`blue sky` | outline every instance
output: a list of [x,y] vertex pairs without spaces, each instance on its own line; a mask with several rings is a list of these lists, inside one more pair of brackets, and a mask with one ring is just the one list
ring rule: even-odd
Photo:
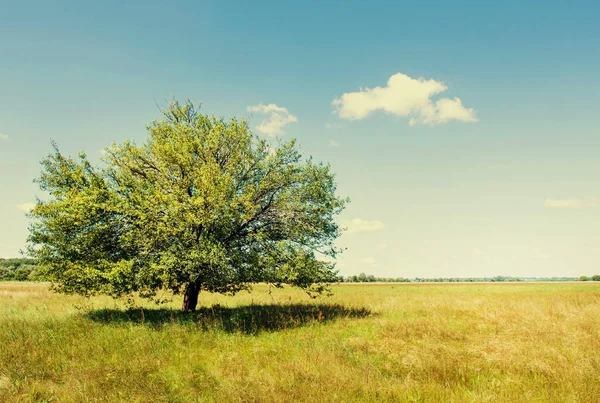
[[160,117],[156,104],[187,97],[203,103],[204,112],[249,118],[255,132],[298,138],[305,154],[331,163],[339,182],[339,193],[353,200],[340,219],[350,229],[339,241],[348,249],[338,261],[341,274],[372,273],[376,275],[413,277],[513,275],[526,276],[580,275],[600,272],[600,75],[600,6],[597,2],[521,1],[516,2],[448,1],[163,2],[111,1],[95,2],[0,2],[0,257],[17,256],[27,237],[27,220],[23,211],[40,193],[31,180],[39,174],[41,158],[50,151],[51,138],[68,154],[82,150],[97,161],[104,146],[127,139],[144,140],[146,124]]

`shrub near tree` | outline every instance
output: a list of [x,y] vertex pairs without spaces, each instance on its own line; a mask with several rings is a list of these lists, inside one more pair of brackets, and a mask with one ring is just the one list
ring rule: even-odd
[[341,232],[335,220],[347,201],[336,196],[336,183],[329,166],[301,157],[294,139],[273,148],[268,141],[253,136],[246,123],[233,119],[227,121],[202,114],[189,102],[182,105],[174,101],[164,112],[164,119],[149,125],[149,139],[141,147],[129,142],[107,148],[103,167],[92,166],[84,153],[75,158],[63,155],[55,144],[54,151],[43,160],[39,185],[49,196],[48,201],[38,201],[32,212],[28,251],[40,264],[57,291],[87,295],[102,293],[117,296],[135,293],[152,299],[160,289],[184,294],[183,312],[196,309],[199,291],[206,291],[232,294],[247,288],[254,282],[268,282],[276,285],[289,284],[303,288],[310,293],[323,291],[326,284],[337,280],[334,264],[319,257],[335,258],[339,251],[333,244]]
[[579,281],[600,281],[600,275],[594,275],[590,277],[586,276],[581,276],[579,279]]

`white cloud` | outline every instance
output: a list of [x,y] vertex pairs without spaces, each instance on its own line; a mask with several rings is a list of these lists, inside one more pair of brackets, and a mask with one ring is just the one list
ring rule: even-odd
[[574,198],[570,199],[547,199],[543,202],[545,207],[554,208],[569,208],[573,209],[582,208],[589,208],[600,207],[600,199],[583,199]]
[[335,111],[341,119],[350,120],[356,120],[365,119],[375,111],[380,110],[402,117],[410,117],[409,125],[414,126],[419,123],[433,125],[445,123],[454,120],[466,122],[477,122],[478,120],[473,109],[464,107],[461,100],[457,96],[453,99],[443,98],[434,102],[431,97],[447,90],[447,86],[441,82],[431,79],[427,80],[423,78],[413,78],[401,73],[396,73],[389,78],[386,87],[365,88],[357,92],[346,93],[332,101]]
[[328,145],[331,147],[339,147],[340,145],[339,143],[334,140],[330,139],[328,142]]
[[35,207],[35,203],[23,203],[15,205],[17,206],[15,207],[25,212],[28,212]]
[[8,140],[9,138],[9,136],[5,135],[0,133],[0,140]]
[[473,251],[473,255],[480,256],[482,256],[486,254],[481,250],[477,248],[474,248]]
[[342,221],[342,227],[348,228],[345,232],[349,234],[354,233],[373,232],[378,231],[384,228],[384,224],[380,221],[375,220],[371,221],[358,218],[355,219]]
[[361,262],[361,263],[372,266],[376,264],[377,263],[376,259],[370,256],[365,258],[364,258],[360,260]]
[[341,124],[337,123],[325,123],[325,128],[330,129],[340,129],[342,127]]
[[294,123],[298,122],[297,117],[289,113],[288,109],[274,104],[265,105],[261,103],[261,104],[247,107],[247,111],[259,113],[266,115],[266,118],[257,126],[257,130],[262,133],[269,136],[274,136],[278,134],[285,134],[284,126],[290,123]]
[[536,253],[531,256],[535,259],[545,260],[549,260],[552,259],[552,254],[544,253]]

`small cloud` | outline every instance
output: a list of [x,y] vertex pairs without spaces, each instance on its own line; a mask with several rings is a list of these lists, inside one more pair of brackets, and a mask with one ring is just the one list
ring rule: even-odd
[[325,128],[330,129],[339,129],[343,126],[339,123],[335,122],[333,123],[325,123]]
[[376,264],[377,263],[376,259],[370,256],[365,258],[364,258],[360,260],[361,262],[361,263],[372,266]]
[[552,257],[552,255],[547,253],[537,253],[533,255],[534,260],[535,259],[546,260],[550,260]]
[[546,199],[544,202],[544,206],[550,208],[566,208],[570,209],[587,208],[591,208],[600,207],[600,199],[583,199],[574,198],[570,199]]
[[542,260],[548,260],[552,259],[553,255],[544,250],[539,249],[534,247],[531,251],[531,256],[533,259]]
[[339,143],[334,140],[330,139],[328,142],[328,145],[331,147],[339,147],[340,145]]
[[247,107],[247,111],[259,113],[266,115],[266,118],[257,126],[257,130],[263,134],[270,136],[274,136],[278,134],[285,134],[284,126],[290,123],[294,123],[298,122],[297,117],[289,113],[288,109],[274,104],[265,105],[261,103],[261,104]]
[[389,246],[385,243],[380,243],[376,245],[376,248],[379,249],[384,249],[388,247]]
[[275,155],[277,150],[277,148],[276,146],[272,144],[268,144],[266,148],[266,152],[267,151],[269,155]]
[[1,134],[0,132],[0,140],[8,140],[9,138],[9,136],[4,134]]
[[481,250],[477,248],[474,248],[473,251],[473,255],[480,256],[482,256],[486,254]]
[[22,204],[17,204],[16,207],[17,208],[22,211],[27,212],[29,212],[35,207],[35,203],[20,203]]
[[349,120],[360,120],[366,118],[376,111],[381,110],[402,117],[410,117],[408,124],[412,126],[419,124],[436,125],[446,123],[450,121],[477,122],[478,120],[472,108],[465,108],[459,98],[443,98],[433,102],[432,97],[445,91],[449,88],[441,82],[431,79],[413,78],[401,73],[396,73],[389,78],[386,87],[365,88],[355,92],[345,93],[331,102],[340,119]]
[[355,219],[342,221],[342,226],[348,228],[345,232],[349,234],[353,233],[357,233],[372,232],[378,231],[384,228],[384,224],[380,221],[374,220],[371,221],[358,218]]

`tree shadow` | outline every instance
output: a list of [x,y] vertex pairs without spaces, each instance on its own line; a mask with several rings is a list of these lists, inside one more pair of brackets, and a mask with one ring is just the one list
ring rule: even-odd
[[220,330],[233,333],[256,334],[265,331],[275,331],[300,327],[310,324],[329,322],[344,318],[362,318],[374,315],[367,308],[350,308],[337,304],[280,304],[254,305],[231,307],[225,307],[217,305],[210,307],[200,307],[196,312],[184,314],[176,310],[162,308],[121,310],[117,309],[103,309],[90,311],[82,314],[93,321],[106,324],[128,324],[135,323],[159,329],[166,325],[175,324],[183,324],[206,330]]

